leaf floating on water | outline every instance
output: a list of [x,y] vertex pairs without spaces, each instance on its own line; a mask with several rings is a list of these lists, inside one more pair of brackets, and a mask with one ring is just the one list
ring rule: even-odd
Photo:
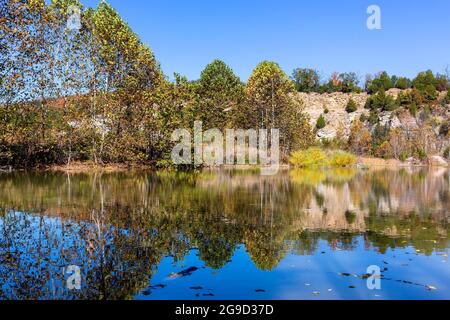
[[201,290],[204,288],[200,286],[192,286],[194,287],[190,287],[189,289],[194,290]]
[[178,278],[193,275],[191,274],[199,269],[196,267],[190,267],[190,268],[183,270],[177,273],[173,273],[168,276],[171,278]]
[[339,275],[348,277],[353,276],[349,273],[338,273]]

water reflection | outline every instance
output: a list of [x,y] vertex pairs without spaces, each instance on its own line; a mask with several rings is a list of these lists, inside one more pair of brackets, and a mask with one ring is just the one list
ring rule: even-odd
[[[342,280],[336,269],[352,259],[360,259],[362,265],[372,259],[374,254],[383,255],[379,263],[392,264],[393,254],[414,254],[421,263],[441,263],[447,267],[436,269],[434,276],[440,287],[436,298],[450,298],[446,288],[450,275],[446,261],[449,247],[450,191],[449,172],[445,170],[417,170],[381,170],[369,171],[347,170],[316,171],[296,170],[269,177],[245,171],[207,171],[195,174],[179,173],[129,173],[99,174],[12,173],[0,175],[0,299],[116,299],[149,298],[308,298],[297,293],[310,291],[306,277],[323,284],[326,278],[335,287]],[[66,285],[67,275],[63,270],[71,265],[81,266],[82,290],[69,290]],[[404,286],[392,288],[399,298],[423,298],[422,294]],[[361,292],[328,288],[323,291],[340,293],[327,298],[361,298]],[[307,266],[311,259],[333,267],[325,270],[323,265],[313,272]],[[282,273],[287,264],[296,265],[306,265],[301,271]],[[299,276],[302,288],[280,287],[281,283],[294,283]],[[215,283],[210,274],[219,275],[215,288],[205,288],[203,283]],[[410,270],[410,276],[425,281],[418,271]],[[237,293],[234,289],[248,287],[248,292]],[[347,262],[335,262],[340,253]],[[253,296],[268,291],[265,296]],[[428,283],[417,283],[425,288]]]

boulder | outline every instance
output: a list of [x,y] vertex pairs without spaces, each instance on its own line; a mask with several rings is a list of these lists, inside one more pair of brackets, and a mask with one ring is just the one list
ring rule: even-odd
[[430,166],[437,167],[448,167],[449,165],[448,161],[443,158],[444,157],[438,156],[432,156],[428,158],[428,162]]

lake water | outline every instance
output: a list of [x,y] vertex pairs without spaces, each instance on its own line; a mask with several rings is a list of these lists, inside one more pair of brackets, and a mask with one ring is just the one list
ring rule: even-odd
[[[349,169],[328,171],[300,170],[284,171],[273,177],[264,177],[252,171],[207,171],[195,174],[147,173],[74,174],[17,172],[0,174],[0,299],[289,299],[450,299],[450,266],[448,261],[450,226],[450,175],[447,169],[379,170],[362,171]],[[382,271],[379,279],[367,269],[371,266]],[[367,284],[379,284],[375,289]]]

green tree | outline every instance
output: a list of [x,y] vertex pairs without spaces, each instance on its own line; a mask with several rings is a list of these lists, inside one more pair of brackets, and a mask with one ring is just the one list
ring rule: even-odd
[[376,93],[382,90],[386,91],[394,87],[394,84],[392,83],[392,79],[388,74],[388,73],[384,71],[378,74],[372,79],[372,77],[368,77],[366,81],[365,88],[366,86],[366,91],[371,94]]
[[295,84],[296,90],[300,92],[318,92],[320,85],[320,77],[317,70],[313,69],[303,68],[298,68],[293,71],[292,78]]
[[386,94],[384,90],[380,90],[377,94],[370,96],[366,103],[366,108],[373,110],[390,111],[394,110],[397,107],[396,102],[393,97],[387,94]]
[[326,123],[325,119],[323,115],[320,115],[320,116],[317,121],[316,125],[316,129],[320,130],[321,129],[325,128],[326,127]]
[[218,128],[222,129],[233,122],[233,115],[240,113],[239,108],[243,103],[244,86],[240,80],[226,64],[220,60],[215,60],[202,71],[198,84],[198,94],[201,98],[199,103],[198,118],[202,120],[204,127],[213,128]]
[[346,93],[356,92],[360,92],[362,90],[358,87],[359,83],[359,80],[357,74],[353,72],[350,72],[346,73],[342,73],[339,75],[340,89],[339,91]]
[[245,92],[247,106],[245,112],[247,128],[276,128],[280,129],[280,143],[284,153],[289,154],[293,149],[310,144],[312,140],[312,131],[308,123],[308,120],[302,111],[302,107],[294,100],[292,95],[295,91],[294,84],[282,70],[276,62],[264,61],[257,66],[254,70],[248,81]]
[[347,113],[352,113],[356,111],[357,111],[357,105],[355,101],[351,98],[350,98],[347,104],[346,109]]
[[425,100],[425,101],[429,102],[430,101],[434,101],[437,97],[437,88],[438,82],[436,78],[431,70],[427,70],[427,71],[419,73],[413,81],[412,84],[413,88],[417,89],[421,94]]

